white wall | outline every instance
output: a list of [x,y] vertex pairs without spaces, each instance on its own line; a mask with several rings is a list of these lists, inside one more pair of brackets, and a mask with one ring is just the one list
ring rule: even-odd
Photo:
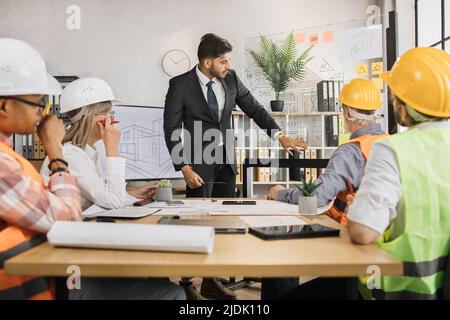
[[[196,63],[196,50],[200,37],[207,32],[214,32],[226,38],[234,45],[235,49],[232,56],[234,67],[239,72],[242,65],[242,40],[262,34],[284,32],[291,30],[366,17],[366,6],[379,2],[375,0],[193,0],[186,1],[176,0],[0,0],[0,37],[13,37],[25,40],[34,45],[43,55],[47,62],[50,73],[57,75],[97,76],[105,79],[111,84],[117,96],[127,103],[163,106],[169,78],[164,74],[161,67],[161,59],[165,52],[174,48],[182,49],[189,53],[192,60]],[[81,30],[67,30],[66,23],[68,16],[66,12],[67,6],[73,4],[81,7]]]

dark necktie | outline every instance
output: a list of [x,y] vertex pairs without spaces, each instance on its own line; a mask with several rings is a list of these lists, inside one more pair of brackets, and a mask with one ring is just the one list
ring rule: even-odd
[[208,106],[213,116],[218,123],[219,121],[219,108],[217,99],[212,88],[214,81],[210,80],[206,85],[208,87],[207,96],[207,100]]

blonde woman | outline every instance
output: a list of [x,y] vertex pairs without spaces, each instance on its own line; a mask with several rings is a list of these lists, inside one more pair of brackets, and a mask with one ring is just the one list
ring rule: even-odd
[[[63,152],[65,160],[69,163],[71,175],[76,176],[80,190],[82,211],[94,204],[109,209],[123,207],[141,199],[151,198],[154,194],[154,186],[150,185],[126,191],[125,173],[126,159],[121,157],[119,152],[120,132],[118,128],[114,127],[114,119],[112,111],[112,103],[115,99],[112,90],[106,82],[97,78],[87,78],[77,80],[71,83],[63,90],[61,98],[61,112],[67,114],[71,123],[63,140]],[[106,176],[102,176],[99,156],[95,148],[95,143],[101,140],[104,142],[106,154]],[[46,159],[40,172],[46,182],[49,178],[48,159]]]

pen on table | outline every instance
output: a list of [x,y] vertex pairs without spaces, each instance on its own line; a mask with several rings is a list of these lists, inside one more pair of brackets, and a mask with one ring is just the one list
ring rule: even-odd
[[150,214],[151,215],[153,215],[163,210],[161,209],[157,209],[156,211]]

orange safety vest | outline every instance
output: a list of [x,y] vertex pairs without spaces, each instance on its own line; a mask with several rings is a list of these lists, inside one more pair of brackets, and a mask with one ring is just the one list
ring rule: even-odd
[[[4,266],[5,261],[21,253],[46,241],[46,236],[38,233],[0,220],[0,300],[5,299],[11,300],[12,299],[49,300],[54,299],[54,288],[52,283],[41,277],[25,276],[6,276]],[[0,151],[7,154],[15,159],[21,167],[24,175],[29,177],[36,181],[45,189],[44,183],[38,172],[30,162],[15,152],[5,144],[0,143]]]
[[[346,179],[347,190],[338,193],[332,207],[325,213],[338,222],[343,225],[347,225],[348,222],[347,217],[346,209],[348,204],[347,199],[347,195],[355,196],[356,192],[349,178],[347,176]],[[362,152],[365,162],[367,162],[374,142],[380,139],[384,138],[388,136],[387,134],[376,135],[372,135],[364,135],[354,139],[350,140],[343,144],[353,143],[357,144]]]

